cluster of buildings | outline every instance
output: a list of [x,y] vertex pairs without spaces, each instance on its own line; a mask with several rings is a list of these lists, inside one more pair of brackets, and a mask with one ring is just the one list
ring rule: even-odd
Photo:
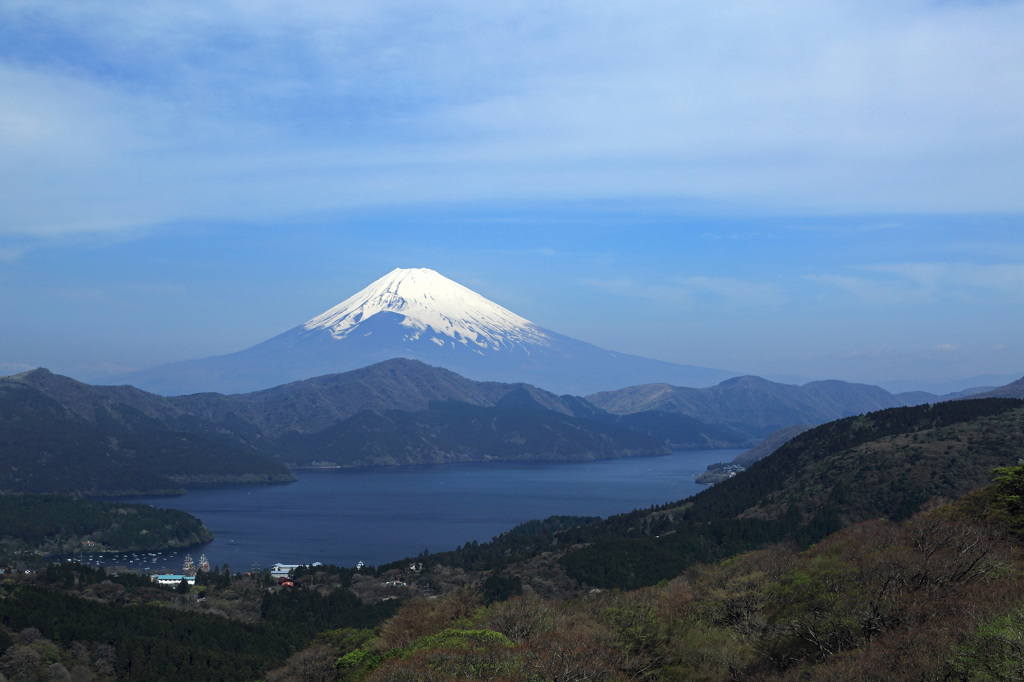
[[[152,580],[161,585],[178,586],[183,579],[188,585],[195,585],[196,575],[201,572],[210,572],[210,566],[205,554],[201,556],[197,565],[189,554],[187,554],[184,561],[183,569],[181,574],[161,574],[152,576]],[[279,585],[286,587],[294,586],[292,579],[295,570],[304,565],[290,565],[278,563],[271,567],[270,572],[272,577],[277,578]],[[316,562],[311,566],[321,566],[321,562]]]

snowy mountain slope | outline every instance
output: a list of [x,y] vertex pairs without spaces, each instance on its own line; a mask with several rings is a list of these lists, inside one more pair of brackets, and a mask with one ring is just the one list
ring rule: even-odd
[[118,381],[168,396],[206,391],[238,393],[263,389],[298,380],[355,369],[392,358],[410,358],[450,370],[474,380],[529,383],[556,393],[582,394],[653,382],[664,382],[679,386],[710,386],[737,374],[732,372],[663,362],[614,352],[546,330],[430,269],[396,269],[331,309],[286,332],[247,349],[231,354],[168,364],[118,377]]
[[471,348],[498,350],[503,347],[510,348],[519,343],[547,345],[547,337],[540,329],[525,319],[432,270],[421,269],[396,269],[345,301],[305,323],[302,328],[311,332],[326,330],[336,339],[341,340],[360,329],[360,323],[380,313],[390,312],[402,315],[401,326],[409,329],[406,340],[414,341],[427,334],[432,342],[443,346],[447,341],[442,336]]

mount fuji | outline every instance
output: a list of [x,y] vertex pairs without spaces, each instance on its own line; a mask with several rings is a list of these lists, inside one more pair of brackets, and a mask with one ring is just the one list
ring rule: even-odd
[[431,269],[396,269],[336,306],[298,326],[264,342],[232,354],[167,364],[118,377],[120,381],[166,396],[201,392],[237,393],[250,392],[316,376],[352,370],[395,357],[410,358],[450,370],[474,380],[529,383],[557,393],[585,394],[654,382],[693,387],[709,386],[738,374],[728,371],[670,363],[614,352],[546,330]]

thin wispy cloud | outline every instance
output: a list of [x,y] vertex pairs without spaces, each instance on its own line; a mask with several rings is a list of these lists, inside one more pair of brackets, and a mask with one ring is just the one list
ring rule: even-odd
[[883,306],[899,305],[908,301],[939,298],[984,296],[996,293],[1018,299],[1024,298],[1024,264],[1007,263],[999,264],[953,263],[902,263],[854,266],[849,268],[851,274],[815,274],[804,276],[805,281],[845,291],[863,302]]
[[15,261],[24,256],[29,251],[29,247],[13,246],[0,246],[0,262],[9,261],[7,262]]
[[815,296],[829,300],[835,291],[840,291],[850,295],[862,303],[879,307],[887,307],[903,305],[912,297],[920,297],[921,293],[918,289],[909,289],[906,284],[860,276],[832,274],[805,275],[803,279],[814,287]]
[[[622,277],[607,279],[585,278],[579,279],[579,284],[602,293],[620,296],[639,298],[660,299],[664,294],[666,288],[640,284],[632,278]],[[677,297],[685,297],[686,292],[678,288],[671,289]]]
[[9,191],[0,208],[0,229],[8,233],[47,234],[179,220],[269,217],[405,202],[608,197],[685,197],[747,207],[832,211],[949,210],[996,211],[1024,209],[1016,178],[1024,176],[1024,103],[1017,94],[1024,60],[1022,3],[981,3],[727,2],[697,7],[665,2],[619,5],[443,2],[426,7],[416,3],[208,2],[33,2],[6,1],[1,8],[0,182]]
[[773,283],[747,281],[731,278],[719,277],[695,276],[678,279],[681,288],[689,291],[692,296],[709,296],[721,299],[737,305],[764,308],[771,308],[778,307],[783,301],[785,297],[780,287]]
[[925,289],[933,291],[943,288],[953,288],[959,290],[973,288],[1000,291],[1006,293],[1017,293],[1024,297],[1024,263],[975,264],[971,263],[905,263],[901,264],[863,266],[864,270],[890,275],[912,282]]
[[772,283],[754,282],[722,277],[693,276],[684,278],[674,277],[665,283],[643,284],[631,278],[594,279],[590,278],[581,280],[581,284],[607,294],[670,303],[686,302],[692,304],[700,301],[725,302],[733,305],[762,308],[778,306],[784,297],[780,287]]

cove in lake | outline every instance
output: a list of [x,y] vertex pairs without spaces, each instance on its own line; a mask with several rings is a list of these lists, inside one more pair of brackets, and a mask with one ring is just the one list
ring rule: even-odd
[[[196,562],[204,552],[212,565],[229,564],[233,571],[247,571],[256,563],[265,568],[275,563],[302,564],[317,562],[353,567],[358,561],[376,565],[414,556],[423,551],[441,552],[471,541],[486,541],[522,522],[554,515],[606,516],[687,498],[705,488],[693,480],[713,462],[728,462],[744,450],[715,450],[707,451],[679,451],[666,456],[609,460],[581,463],[550,462],[538,463],[489,462],[352,470],[296,470],[297,482],[288,485],[231,487],[195,489],[180,497],[134,499],[130,501],[183,510],[200,518],[215,534],[215,541],[189,550]],[[103,557],[100,563],[150,570],[180,571],[185,551],[151,556],[112,555]]]

